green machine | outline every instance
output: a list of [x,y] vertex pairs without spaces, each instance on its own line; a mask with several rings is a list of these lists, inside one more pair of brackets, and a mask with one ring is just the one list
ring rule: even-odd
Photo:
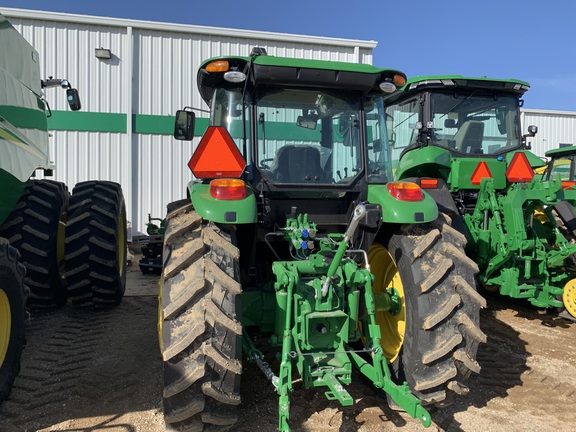
[[[346,389],[354,367],[388,398],[426,426],[432,422],[426,406],[442,404],[454,396],[467,393],[466,378],[481,368],[475,360],[479,343],[486,339],[479,327],[479,312],[485,301],[474,289],[475,264],[462,252],[466,240],[438,210],[435,201],[414,182],[393,182],[383,97],[396,91],[406,82],[402,72],[366,65],[268,56],[263,48],[255,48],[248,57],[228,57],[209,59],[201,65],[197,77],[199,92],[210,108],[210,124],[188,163],[196,178],[188,186],[188,198],[169,204],[166,220],[161,283],[159,329],[164,368],[163,408],[166,423],[177,430],[228,430],[237,423],[243,363],[254,362],[278,392],[278,430],[290,431],[290,398],[294,390],[293,381],[297,375],[305,388],[320,387],[328,398],[346,406],[355,403]],[[175,135],[177,139],[192,139],[196,119],[192,107],[176,112]]]
[[65,89],[70,110],[80,110],[79,94],[65,79],[41,79],[38,54],[4,17],[0,14],[0,402],[8,397],[19,370],[28,306],[36,308],[57,307],[69,300],[75,305],[106,305],[119,303],[125,288],[126,245],[126,215],[121,187],[118,183],[99,181],[78,182],[71,195],[64,183],[46,179],[31,178],[37,173],[50,176],[54,167],[49,158],[49,137],[47,117],[51,112],[43,93],[46,88],[61,87]]
[[524,299],[537,307],[554,310],[563,308],[576,317],[574,280],[576,273],[574,255],[576,248],[573,226],[575,215],[576,191],[563,185],[560,174],[544,176],[534,173],[545,166],[545,162],[531,152],[529,139],[537,133],[536,126],[529,126],[527,134],[522,134],[520,109],[523,95],[529,88],[528,83],[513,79],[505,80],[456,76],[413,77],[398,93],[386,99],[386,112],[396,179],[416,182],[434,197],[440,209],[468,239],[467,253],[477,264],[480,270],[477,279],[485,289],[518,299]]

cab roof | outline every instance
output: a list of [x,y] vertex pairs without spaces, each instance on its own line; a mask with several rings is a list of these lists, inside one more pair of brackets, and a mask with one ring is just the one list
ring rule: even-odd
[[503,79],[483,77],[468,77],[460,75],[437,75],[435,76],[421,76],[411,77],[401,91],[409,91],[433,88],[438,89],[467,88],[480,90],[499,91],[514,94],[521,97],[530,87],[529,83],[513,78]]
[[203,62],[198,72],[197,79],[198,88],[203,99],[209,104],[216,86],[225,84],[222,72],[206,72],[206,66],[210,63],[221,60],[229,62],[231,70],[237,70],[248,74],[248,69],[252,68],[249,78],[252,84],[261,85],[299,86],[306,87],[314,86],[347,90],[355,90],[367,93],[373,89],[377,89],[381,81],[389,81],[397,74],[406,77],[404,73],[396,69],[380,68],[371,65],[365,64],[269,56],[265,54],[251,57],[232,56],[211,58]]

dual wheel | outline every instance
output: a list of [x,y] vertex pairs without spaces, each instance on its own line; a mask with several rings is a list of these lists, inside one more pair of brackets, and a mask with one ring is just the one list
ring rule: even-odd
[[127,245],[126,240],[126,213],[123,195],[119,184],[105,181],[92,181],[77,183],[70,197],[67,187],[62,183],[49,180],[30,180],[16,207],[0,228],[0,236],[7,238],[12,246],[19,250],[22,262],[26,268],[25,284],[31,289],[28,304],[34,308],[62,306],[69,298],[74,306],[105,306],[119,303],[124,293]]
[[74,189],[71,198],[64,183],[47,180],[30,180],[16,207],[0,227],[0,401],[7,399],[20,366],[21,352],[24,346],[24,333],[27,316],[26,305],[36,308],[62,306],[69,298],[74,306],[106,307],[118,304],[124,294],[126,274],[126,212],[121,187],[116,183],[100,181],[78,183]]

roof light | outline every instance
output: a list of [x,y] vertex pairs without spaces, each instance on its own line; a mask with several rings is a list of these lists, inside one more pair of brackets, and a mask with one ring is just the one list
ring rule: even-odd
[[525,154],[521,152],[519,152],[514,155],[506,172],[506,177],[509,182],[527,182],[531,181],[534,176],[534,172]]
[[392,93],[397,90],[397,88],[395,84],[391,82],[381,82],[379,85],[380,90],[385,93]]
[[246,185],[244,181],[239,179],[215,179],[210,182],[210,194],[215,198],[221,200],[239,200],[244,198],[248,195]]
[[243,72],[237,71],[229,71],[224,74],[224,79],[229,82],[233,83],[237,83],[244,82],[246,78],[246,76]]
[[240,177],[246,165],[244,160],[228,131],[223,126],[210,126],[202,138],[188,165],[196,178],[209,178]]
[[393,83],[397,86],[404,86],[406,83],[406,77],[403,75],[399,74],[395,74],[393,78]]
[[470,178],[472,184],[475,185],[480,185],[482,179],[485,178],[492,178],[492,175],[486,162],[482,161],[483,162],[479,162]]
[[207,72],[225,72],[229,70],[229,62],[224,60],[217,60],[219,61],[214,61],[207,64],[205,68]]
[[389,182],[387,186],[389,193],[395,198],[402,201],[421,201],[424,199],[424,195],[419,185],[415,183],[409,182]]

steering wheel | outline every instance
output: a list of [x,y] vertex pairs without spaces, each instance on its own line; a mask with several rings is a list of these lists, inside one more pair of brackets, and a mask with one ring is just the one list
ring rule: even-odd
[[270,162],[271,162],[275,159],[273,158],[268,158],[260,160],[259,165],[260,168],[265,169],[270,169]]

